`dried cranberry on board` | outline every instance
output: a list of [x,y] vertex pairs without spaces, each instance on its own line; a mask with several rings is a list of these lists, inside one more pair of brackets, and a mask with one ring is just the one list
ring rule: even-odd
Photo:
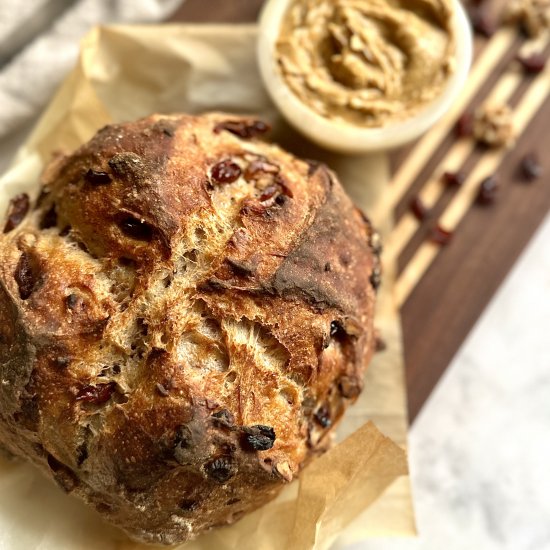
[[491,38],[495,33],[497,29],[497,24],[488,11],[485,6],[479,6],[470,9],[470,19],[475,33],[486,38]]
[[523,56],[519,55],[517,59],[526,74],[539,74],[545,69],[547,61],[546,57],[541,53],[534,53],[527,56]]
[[456,187],[462,186],[466,179],[466,175],[460,171],[455,172],[447,171],[443,175],[443,182],[449,186]]
[[534,153],[529,153],[522,158],[520,166],[521,172],[522,177],[528,182],[532,182],[540,178],[542,175],[543,170],[538,158],[538,156]]
[[418,221],[424,221],[429,215],[429,210],[425,204],[419,196],[417,196],[411,201],[410,206],[411,211]]
[[489,176],[482,181],[479,188],[477,199],[478,204],[486,206],[492,204],[496,199],[498,192],[499,187],[498,182],[495,176]]
[[449,244],[452,239],[453,235],[452,231],[447,230],[438,224],[433,229],[431,233],[431,241],[441,246],[445,246]]
[[472,136],[474,127],[474,118],[473,114],[469,112],[465,112],[458,120],[455,127],[455,132],[457,137],[461,138],[468,137]]

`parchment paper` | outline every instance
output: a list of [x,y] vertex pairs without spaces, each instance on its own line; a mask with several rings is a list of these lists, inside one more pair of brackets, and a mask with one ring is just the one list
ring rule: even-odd
[[[114,121],[129,120],[156,112],[200,112],[213,109],[239,113],[256,113],[274,125],[273,139],[299,155],[323,160],[338,172],[342,181],[358,205],[368,212],[379,200],[389,177],[385,157],[345,157],[328,153],[305,142],[282,121],[262,87],[255,60],[255,26],[123,26],[95,29],[83,40],[80,60],[59,90],[10,169],[0,181],[0,212],[4,213],[10,197],[25,190],[36,197],[38,174],[54,150],[72,151],[104,125]],[[405,449],[407,424],[400,325],[392,294],[393,266],[385,266],[385,277],[380,293],[376,323],[387,345],[387,350],[377,354],[369,369],[361,398],[349,411],[338,432],[339,444],[304,470],[299,481],[289,485],[276,501],[249,515],[233,526],[216,530],[185,546],[189,550],[320,550],[329,547],[340,534],[339,543],[377,535],[411,535],[415,533]],[[129,541],[116,529],[104,523],[96,513],[77,500],[66,496],[28,464],[0,461],[0,549],[82,550],[102,549],[137,550],[142,546]],[[376,220],[383,235],[391,228],[391,213]]]

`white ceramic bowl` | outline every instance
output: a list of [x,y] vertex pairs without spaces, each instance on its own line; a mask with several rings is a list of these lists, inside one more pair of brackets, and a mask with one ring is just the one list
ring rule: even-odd
[[471,28],[464,9],[459,0],[453,0],[455,7],[454,27],[456,38],[456,69],[449,79],[443,93],[413,117],[381,128],[362,128],[343,122],[332,121],[322,116],[305,105],[287,86],[277,65],[275,50],[282,19],[291,0],[267,0],[260,16],[259,25],[258,55],[260,71],[265,85],[273,101],[290,124],[312,141],[328,149],[339,152],[357,154],[392,149],[405,144],[419,137],[435,124],[449,109],[464,87],[471,64],[473,44]]

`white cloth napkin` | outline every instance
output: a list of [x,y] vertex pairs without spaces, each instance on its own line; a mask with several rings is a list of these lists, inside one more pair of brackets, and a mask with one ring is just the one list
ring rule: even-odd
[[110,23],[133,23],[161,21],[173,13],[183,0],[0,0],[0,170],[5,168],[15,148],[24,136],[23,131],[35,120],[76,60],[80,40],[95,24]]

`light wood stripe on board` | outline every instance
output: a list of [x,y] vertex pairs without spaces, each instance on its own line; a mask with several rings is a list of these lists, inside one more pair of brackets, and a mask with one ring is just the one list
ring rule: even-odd
[[[417,195],[428,209],[433,208],[444,194],[445,187],[441,180],[445,171],[455,172],[459,171],[475,148],[475,142],[470,139],[466,140],[459,140],[454,144],[435,170],[432,176]],[[397,259],[420,226],[420,223],[411,212],[407,212],[396,225],[386,242],[386,256],[390,262]],[[506,73],[502,76],[486,99],[487,103],[506,103],[523,81],[523,74],[519,71]]]
[[[481,180],[496,171],[507,153],[507,150],[496,150],[487,152],[469,175],[465,183],[459,190],[440,218],[440,223],[442,227],[450,231],[455,231],[457,227],[476,200],[479,186]],[[396,300],[399,306],[403,304],[428,269],[440,250],[440,246],[428,241],[422,244],[397,281],[396,290]],[[523,132],[548,97],[550,90],[550,70],[548,69],[535,78],[514,112],[514,121],[518,135]]]

